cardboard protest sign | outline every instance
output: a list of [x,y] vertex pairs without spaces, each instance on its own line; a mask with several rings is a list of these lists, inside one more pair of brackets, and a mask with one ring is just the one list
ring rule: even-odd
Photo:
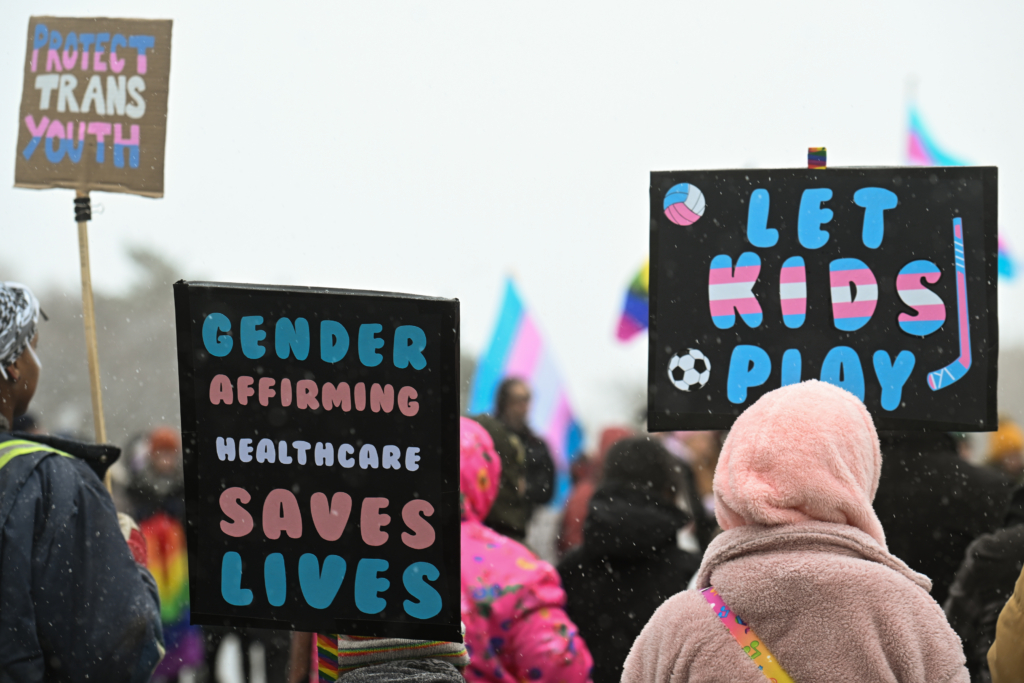
[[805,379],[821,379],[845,388],[864,400],[879,429],[995,430],[998,341],[997,302],[997,168],[942,168],[787,169],[652,173],[648,419],[651,430],[725,428],[764,392]]
[[153,197],[164,196],[164,155],[170,62],[171,20],[45,17],[30,18],[26,51],[15,170],[15,186],[30,188],[64,188],[132,193]]
[[174,285],[182,415],[191,611],[193,623],[460,641],[459,376],[459,301],[395,294],[311,288],[181,282]]

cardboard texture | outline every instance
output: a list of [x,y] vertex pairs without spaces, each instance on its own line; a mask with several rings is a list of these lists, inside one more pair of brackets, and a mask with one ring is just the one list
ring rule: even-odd
[[988,167],[949,168],[853,168],[654,172],[651,179],[651,248],[648,412],[650,430],[727,429],[742,411],[767,391],[806,379],[822,379],[848,389],[866,403],[878,428],[976,431],[995,430],[998,343],[997,294],[997,169]]
[[191,610],[193,623],[460,641],[459,377],[459,301],[394,294],[309,288],[181,282],[174,285],[181,398]]
[[20,108],[14,186],[37,189],[65,188],[129,193],[162,198],[164,190],[164,161],[172,21],[166,20],[49,17],[30,18],[25,56],[23,92]]

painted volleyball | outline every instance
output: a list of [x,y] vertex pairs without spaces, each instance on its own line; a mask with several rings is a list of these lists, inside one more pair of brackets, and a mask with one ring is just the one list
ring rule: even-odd
[[700,189],[690,183],[682,183],[674,186],[666,193],[663,205],[665,215],[675,224],[685,226],[693,224],[702,216],[705,210],[705,198]]

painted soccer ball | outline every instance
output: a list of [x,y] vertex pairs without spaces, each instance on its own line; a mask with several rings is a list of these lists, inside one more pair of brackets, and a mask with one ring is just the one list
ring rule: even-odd
[[673,223],[683,226],[691,225],[701,217],[705,210],[705,199],[703,193],[696,186],[686,183],[682,183],[674,186],[666,193],[663,204],[664,213]]
[[700,350],[690,348],[685,354],[672,356],[668,365],[668,376],[673,385],[678,389],[686,392],[704,387],[709,380],[711,367],[710,361]]

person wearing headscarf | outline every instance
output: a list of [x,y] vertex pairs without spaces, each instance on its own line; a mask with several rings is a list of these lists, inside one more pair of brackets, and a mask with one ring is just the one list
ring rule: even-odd
[[[24,353],[28,353],[37,366],[41,366],[33,345],[37,332],[41,311],[38,301],[33,294],[26,286],[12,282],[0,283],[0,378],[11,381],[11,374],[8,370]],[[9,416],[2,410],[4,421],[0,426],[10,430],[13,423],[13,416],[22,416],[27,408],[27,402],[22,409]],[[20,368],[14,375],[22,372]]]
[[715,513],[723,532],[710,543],[697,574],[696,589],[677,593],[660,607],[635,642],[625,664],[622,683],[682,683],[692,681],[762,683],[776,664],[794,681],[898,681],[902,683],[969,683],[962,646],[939,606],[929,595],[930,582],[888,551],[883,527],[871,505],[881,474],[882,454],[871,416],[858,397],[833,385],[812,380],[767,392],[738,417],[725,442],[714,474]]
[[5,681],[31,682],[40,681],[70,682],[103,681],[134,683],[148,681],[163,652],[159,599],[154,579],[146,569],[146,546],[140,530],[128,516],[119,516],[101,478],[120,453],[108,445],[90,445],[52,437],[11,432],[13,420],[26,412],[38,386],[42,365],[36,352],[40,311],[38,300],[24,284],[0,283],[0,677]]

